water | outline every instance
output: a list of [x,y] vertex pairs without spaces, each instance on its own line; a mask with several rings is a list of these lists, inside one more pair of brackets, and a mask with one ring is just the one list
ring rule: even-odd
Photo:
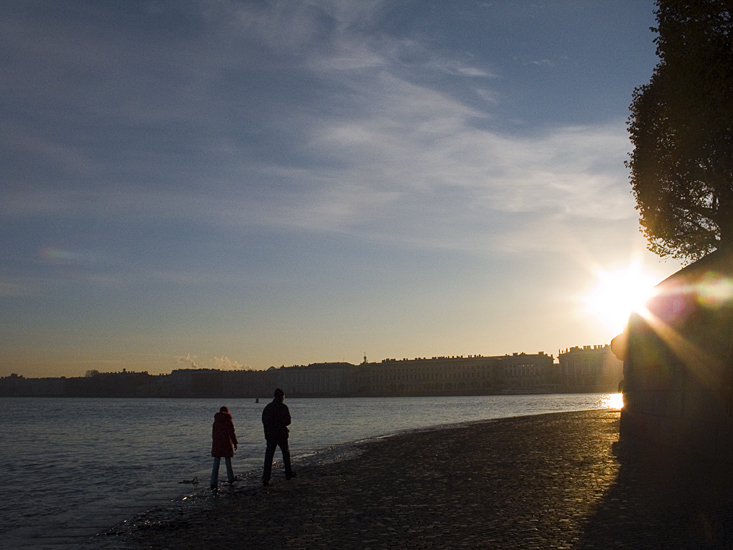
[[[267,401],[258,404],[251,400],[187,399],[1,398],[0,403],[0,547],[30,550],[80,548],[80,542],[158,504],[209,494],[211,423],[221,404],[230,407],[240,444],[234,460],[235,473],[245,476],[243,484],[253,483],[259,476],[265,449],[260,414]],[[318,399],[286,399],[293,418],[290,443],[295,467],[307,461],[325,461],[342,456],[348,443],[407,430],[490,419],[555,412],[587,410],[614,406],[613,394],[568,394],[560,395]],[[202,482],[197,485],[181,483],[196,478]],[[227,477],[222,463],[220,479]]]

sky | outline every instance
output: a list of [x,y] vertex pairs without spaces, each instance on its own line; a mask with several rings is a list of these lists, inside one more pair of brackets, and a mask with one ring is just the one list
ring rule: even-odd
[[271,366],[460,355],[553,354],[572,346],[607,344],[623,327],[588,307],[588,298],[603,280],[633,265],[655,284],[680,267],[647,251],[624,163],[631,149],[626,126],[633,88],[649,81],[655,64],[653,0],[381,0],[131,0],[127,2],[6,0],[0,6],[0,338],[0,376],[83,376],[87,370],[167,373],[179,368],[265,369]]

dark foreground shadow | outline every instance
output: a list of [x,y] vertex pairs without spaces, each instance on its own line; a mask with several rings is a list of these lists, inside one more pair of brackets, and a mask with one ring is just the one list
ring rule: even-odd
[[613,451],[619,462],[618,476],[606,493],[584,527],[580,540],[580,548],[658,548],[662,549],[733,548],[733,476],[730,465],[703,463],[675,456],[672,451],[658,450],[642,452],[627,442],[614,442]]

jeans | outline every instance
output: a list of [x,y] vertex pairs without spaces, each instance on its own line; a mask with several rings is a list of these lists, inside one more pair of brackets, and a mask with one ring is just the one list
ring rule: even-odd
[[[221,457],[214,457],[213,466],[211,477],[211,487],[216,487],[218,484],[218,476],[220,464]],[[235,479],[232,467],[231,457],[224,457],[227,473],[228,482],[233,483]]]
[[267,443],[264,467],[263,476],[263,480],[269,481],[271,476],[272,464],[276,447],[280,447],[282,453],[284,466],[286,477],[289,480],[292,476],[291,464],[290,457],[290,453],[288,445],[288,439],[268,439]]

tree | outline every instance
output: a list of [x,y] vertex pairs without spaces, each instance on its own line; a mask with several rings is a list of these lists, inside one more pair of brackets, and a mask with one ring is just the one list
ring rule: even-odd
[[657,27],[651,29],[659,35],[655,39],[659,61],[649,83],[634,89],[628,127],[634,148],[626,164],[631,170],[630,178],[644,233],[649,242],[649,249],[661,256],[695,260],[716,249],[731,249],[733,241],[733,0],[656,0]]

